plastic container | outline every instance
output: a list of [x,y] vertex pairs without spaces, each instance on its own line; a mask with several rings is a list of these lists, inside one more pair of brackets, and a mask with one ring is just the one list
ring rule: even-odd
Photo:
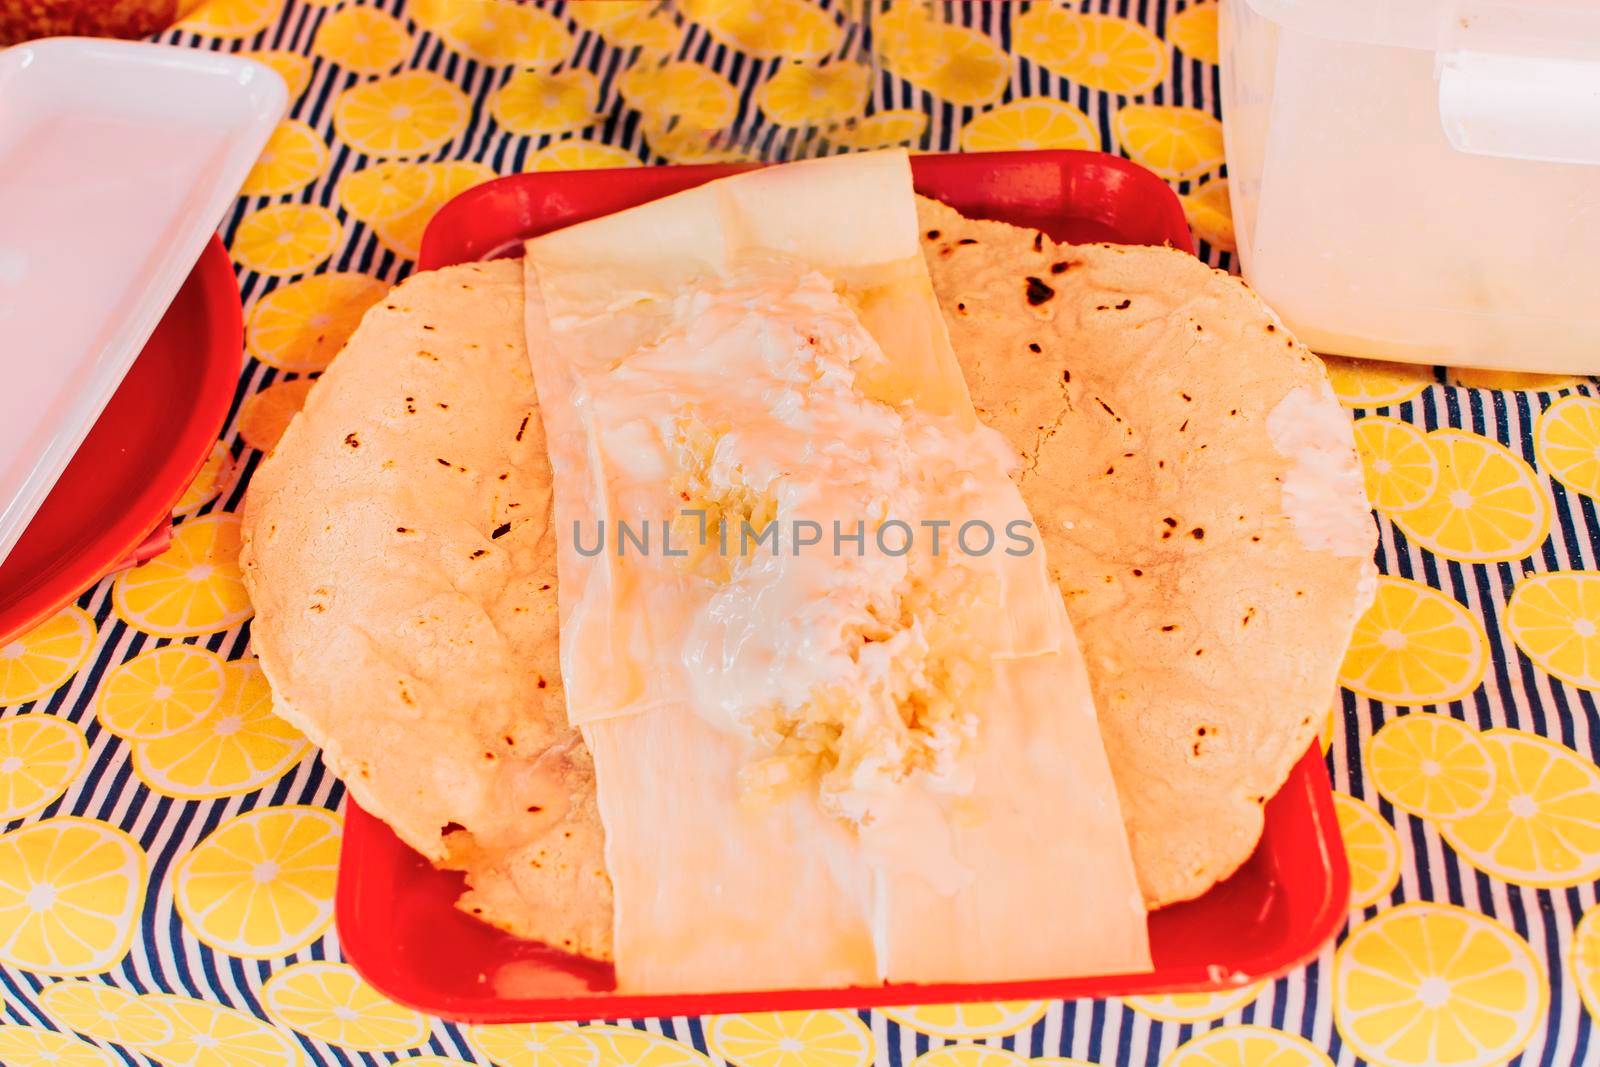
[[284,111],[287,94],[282,79],[260,63],[217,53],[127,42],[56,37],[0,51],[0,561],[4,561],[116,390],[182,285]]
[[1600,117],[1600,5],[1591,0],[1221,0],[1221,39],[1225,136],[1233,212],[1244,276],[1309,346],[1324,352],[1426,363],[1562,373],[1600,373]]
[[[1315,954],[1344,921],[1348,904],[1348,872],[1320,749],[1314,744],[1267,807],[1264,835],[1254,855],[1235,876],[1195,901],[1162,910],[1150,918],[1153,973],[998,984],[882,987],[669,996],[619,996],[609,991],[610,969],[510,937],[455,909],[462,876],[434,869],[378,820],[348,802],[337,899],[337,921],[343,954],[371,984],[394,1000],[442,1016],[472,1023],[707,1014],[716,1012],[1097,996],[1229,988],[1283,972]],[[1058,239],[1170,245],[1193,251],[1183,213],[1171,189],[1148,172],[1124,160],[1095,153],[1054,151],[917,157],[911,162],[917,187],[966,213],[1039,227]],[[420,265],[424,269],[514,253],[526,237],[648,201],[741,169],[727,165],[516,175],[462,193],[435,216],[424,237]]]

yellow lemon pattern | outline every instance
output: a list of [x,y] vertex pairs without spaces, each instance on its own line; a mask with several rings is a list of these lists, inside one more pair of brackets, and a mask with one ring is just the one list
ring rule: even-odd
[[225,444],[218,442],[212,448],[185,492],[173,506],[172,513],[174,517],[183,516],[195,511],[217,497],[227,485],[234,471],[232,456]]
[[25,704],[49,695],[68,681],[87,659],[96,642],[96,627],[86,612],[75,606],[68,606],[27,633],[0,646],[0,706]]
[[109,969],[126,954],[144,898],[147,870],[144,852],[127,834],[98,821],[70,815],[33,823],[0,836],[0,963],[46,974],[66,976],[98,974]]
[[1070,148],[1075,149],[1093,149],[1099,146],[1099,136],[1087,115],[1073,105],[1050,98],[1022,98],[994,108],[973,119],[961,132],[962,148],[969,151],[991,151]]
[[1393,521],[1414,541],[1441,556],[1463,562],[1485,563],[1518,560],[1535,551],[1548,535],[1553,507],[1547,491],[1530,466],[1503,445],[1466,430],[1440,429],[1425,435],[1437,457],[1439,474],[1431,492],[1417,506],[1392,514]]
[[236,817],[220,826],[177,864],[173,876],[173,900],[180,917],[202,943],[230,955],[254,958],[272,958],[288,955],[312,943],[327,930],[332,919],[340,835],[339,819],[322,808],[291,806],[260,809]]
[[38,812],[64,793],[84,765],[87,747],[82,731],[73,723],[54,716],[37,713],[0,720],[0,824]]
[[424,71],[408,71],[347,89],[337,100],[333,115],[334,129],[340,138],[358,151],[377,158],[421,156],[430,153],[452,140],[466,124],[470,109],[464,93],[439,75]]
[[74,1037],[37,1028],[0,1023],[0,1062],[12,1067],[118,1067],[119,1061],[104,1050]]
[[122,620],[148,633],[169,637],[199,636],[235,626],[251,616],[252,610],[238,569],[239,519],[235,514],[217,512],[184,522],[174,533],[170,547],[159,556],[117,577],[113,589],[113,605]]
[[51,984],[42,991],[39,999],[46,1012],[60,1025],[89,1037],[137,1048],[145,1048],[168,1041],[174,1035],[171,1019],[135,994],[97,980],[80,980],[72,979]]
[[467,1042],[484,1058],[501,1067],[598,1067],[600,1048],[579,1026],[566,1023],[539,1023],[490,1026],[473,1026],[466,1029]]
[[1482,734],[1482,742],[1494,763],[1494,786],[1486,803],[1473,813],[1440,824],[1442,836],[1458,854],[1484,872],[1505,881],[1528,886],[1558,888],[1588,884],[1600,876],[1600,768],[1559,743],[1525,731],[1492,728]]
[[[926,1067],[1088,1067],[1065,1051],[1191,1067],[1326,1067],[1336,1020],[1344,1058],[1385,1065],[1572,1061],[1576,1013],[1600,1018],[1600,910],[1596,910],[1596,739],[1585,714],[1600,685],[1600,574],[1592,573],[1593,508],[1600,499],[1600,387],[1589,377],[1325,358],[1334,392],[1348,409],[1381,532],[1383,578],[1343,665],[1325,737],[1353,905],[1326,999],[1297,1010],[1307,975],[1211,992],[1123,997],[1093,1045],[1082,1026],[1056,1026],[1043,1001],[750,1014],[613,1027],[546,1023],[482,1028],[431,1022],[381,998],[339,960],[331,919],[340,832],[332,780],[309,769],[310,743],[272,713],[270,690],[248,650],[249,609],[237,571],[240,484],[281,436],[364,315],[419,259],[424,233],[446,201],[500,174],[772,159],[779,151],[1109,149],[1153,170],[1171,184],[1204,259],[1226,269],[1238,245],[1218,111],[1220,2],[937,4],[924,0],[594,0],[565,4],[493,0],[178,0],[181,22],[161,43],[251,56],[284,78],[291,104],[219,226],[240,275],[247,361],[233,422],[176,503],[172,549],[95,587],[32,630],[0,639],[0,869],[0,960],[8,987],[0,1063],[276,1067],[361,1057],[446,1067],[803,1067],[859,1067],[892,1061]],[[1492,919],[1445,906],[1413,923],[1419,893],[1441,897],[1459,886],[1474,909],[1528,922],[1526,943]],[[1275,1015],[1313,1040],[1256,1025]],[[1546,1004],[1548,971],[1571,980]]]
[[927,1005],[883,1008],[883,1013],[901,1025],[930,1035],[955,1040],[977,1040],[1008,1035],[1029,1028],[1044,1015],[1048,1005],[1042,1001],[1016,1001],[1012,1002]]
[[269,1018],[283,1026],[331,1044],[362,1051],[400,1051],[426,1042],[430,1028],[426,1017],[391,1002],[376,992],[346,964],[318,961],[296,963],[275,973],[262,987],[262,1001]]
[[599,96],[599,81],[590,71],[575,69],[557,73],[523,70],[516,71],[490,100],[490,112],[501,127],[511,132],[526,135],[561,133],[580,129],[596,121]]
[[1407,903],[1384,912],[1353,930],[1338,950],[1334,965],[1334,1018],[1340,1034],[1361,1058],[1381,1067],[1487,1067],[1505,1062],[1523,1050],[1548,1009],[1548,984],[1539,962],[1525,940],[1491,918],[1447,904]]
[[1335,809],[1350,869],[1351,881],[1350,908],[1359,910],[1382,902],[1388,898],[1400,877],[1401,855],[1398,837],[1393,829],[1375,809],[1360,800],[1343,793],[1334,793]]
[[1133,996],[1124,999],[1128,1006],[1159,1021],[1174,1023],[1198,1023],[1220,1018],[1256,1000],[1264,987],[1264,983],[1252,983],[1241,987],[1212,993],[1171,994],[1152,996]]
[[1535,432],[1535,448],[1540,469],[1571,491],[1600,499],[1600,400],[1592,396],[1568,396],[1557,401],[1539,417]]
[[874,1043],[870,1032],[856,1015],[840,1011],[797,1011],[724,1016],[715,1018],[707,1032],[707,1043],[711,1050],[727,1062],[743,1067],[868,1067],[874,1060]]
[[411,38],[401,21],[382,11],[368,7],[345,7],[326,17],[318,31],[313,49],[316,54],[355,74],[376,75],[389,73],[404,60],[410,50]]
[[1379,579],[1375,600],[1356,628],[1340,672],[1340,684],[1364,696],[1398,705],[1439,704],[1463,698],[1479,686],[1488,660],[1488,641],[1481,624],[1463,605],[1437,590],[1412,580],[1386,576]]
[[1256,1025],[1242,1024],[1209,1030],[1178,1047],[1162,1063],[1162,1067],[1331,1067],[1332,1061],[1325,1053],[1302,1037]]
[[294,276],[312,271],[326,261],[337,247],[343,230],[334,212],[320,206],[299,204],[278,204],[261,209],[241,220],[231,245],[234,259],[245,268],[269,276]]
[[321,372],[343,346],[367,310],[389,290],[384,284],[365,275],[353,273],[323,273],[275,288],[256,303],[248,321],[246,344],[251,354],[266,364],[290,373],[305,374]]
[[1476,730],[1446,715],[1418,712],[1391,721],[1375,734],[1366,751],[1368,769],[1374,789],[1398,809],[1426,819],[1448,819],[1465,817],[1481,810],[1488,802],[1497,783],[1496,764]]
[[272,695],[258,665],[251,659],[226,663],[222,696],[205,716],[186,728],[159,738],[132,742],[133,771],[146,786],[159,793],[185,799],[207,799],[251,792],[281,776],[309,750],[309,742],[293,727],[272,712]]
[[1558,572],[1527,577],[1514,590],[1506,612],[1506,630],[1516,647],[1543,670],[1577,688],[1600,692],[1600,575],[1576,572]]

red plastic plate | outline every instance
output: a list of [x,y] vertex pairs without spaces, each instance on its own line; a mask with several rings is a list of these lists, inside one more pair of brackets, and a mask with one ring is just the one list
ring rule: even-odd
[[173,506],[195,476],[217,438],[237,384],[242,348],[242,319],[238,288],[228,255],[219,239],[213,237],[131,369],[0,569],[0,646],[30,629],[109,572],[139,560],[157,547]]
[[[1263,837],[1253,857],[1231,878],[1197,900],[1156,912],[1149,921],[1155,970],[1147,974],[977,985],[899,986],[699,995],[621,996],[609,991],[610,969],[505,935],[455,909],[462,876],[436,870],[354,802],[347,804],[336,918],[345,957],[377,988],[400,1003],[463,1022],[501,1022],[707,1014],[738,1011],[1076,997],[1221,989],[1278,974],[1314,955],[1336,930],[1348,911],[1348,872],[1320,749],[1314,744],[1267,807]],[[1059,239],[1192,247],[1182,209],[1169,187],[1148,172],[1119,158],[1085,151],[920,156],[912,161],[917,188],[967,213],[1037,227]],[[425,233],[420,264],[424,269],[509,254],[527,237],[641,203],[742,169],[722,165],[516,175],[472,189],[441,209]]]

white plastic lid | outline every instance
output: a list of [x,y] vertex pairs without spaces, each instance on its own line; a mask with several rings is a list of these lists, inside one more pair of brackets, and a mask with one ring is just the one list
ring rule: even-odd
[[176,294],[285,110],[288,96],[281,78],[260,63],[210,52],[127,42],[56,37],[0,50],[0,562],[5,558],[112,395]]
[[1338,40],[1439,51],[1457,47],[1464,36],[1472,40],[1476,50],[1535,58],[1600,59],[1600,0],[1242,0],[1260,14],[1294,30]]

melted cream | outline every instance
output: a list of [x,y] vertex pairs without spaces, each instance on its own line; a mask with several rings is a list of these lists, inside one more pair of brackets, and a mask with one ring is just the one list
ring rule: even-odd
[[1283,509],[1304,546],[1342,556],[1371,556],[1373,549],[1373,522],[1369,511],[1352,507],[1352,500],[1365,499],[1364,477],[1353,444],[1349,419],[1326,385],[1319,391],[1301,385],[1288,392],[1268,413],[1267,428],[1276,450],[1292,462],[1281,487]]

